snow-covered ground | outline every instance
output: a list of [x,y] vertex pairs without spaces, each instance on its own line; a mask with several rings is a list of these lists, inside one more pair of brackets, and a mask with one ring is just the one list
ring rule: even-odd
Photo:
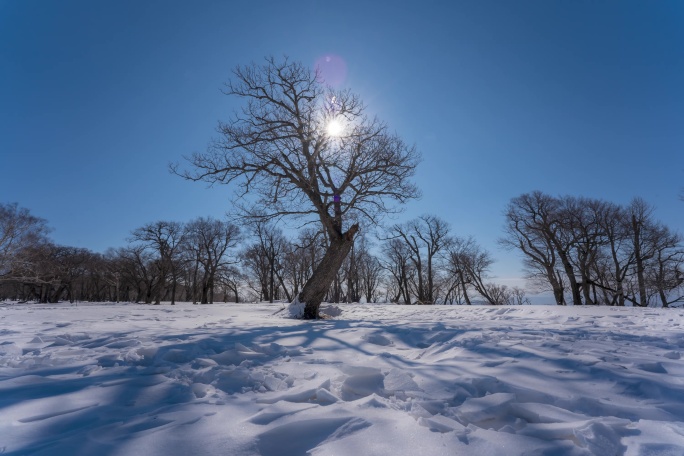
[[613,308],[395,306],[391,305],[343,305],[327,308],[333,319],[305,322],[282,318],[281,306],[264,304],[166,305],[0,304],[0,454],[7,455],[342,455],[684,455],[684,318],[681,310]]

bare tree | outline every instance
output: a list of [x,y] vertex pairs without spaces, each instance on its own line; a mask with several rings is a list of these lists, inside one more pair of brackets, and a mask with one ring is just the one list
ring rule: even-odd
[[288,301],[292,299],[284,283],[284,274],[282,265],[284,257],[289,248],[288,242],[281,230],[273,226],[262,218],[253,220],[252,229],[256,242],[257,254],[265,260],[267,265],[267,274],[262,280],[264,295],[264,299],[273,302],[281,288],[286,295]]
[[482,290],[480,293],[486,298],[488,303],[492,305],[502,305],[511,304],[513,301],[513,296],[511,290],[505,285],[498,284],[494,283],[483,284]]
[[221,268],[217,273],[215,279],[216,284],[222,287],[223,291],[223,302],[229,302],[229,299],[236,303],[240,302],[241,285],[246,279],[243,273],[234,265],[228,265]]
[[530,300],[526,297],[526,293],[524,289],[516,286],[509,289],[510,294],[509,304],[516,305],[529,305],[531,304]]
[[606,237],[607,242],[603,250],[597,257],[595,266],[596,274],[596,284],[603,292],[606,303],[619,306],[625,306],[625,287],[629,272],[634,262],[634,253],[630,246],[630,222],[626,211],[621,207],[615,204],[607,203],[605,210],[598,222]]
[[250,287],[258,297],[259,301],[273,301],[270,293],[269,280],[271,270],[268,257],[263,254],[263,250],[258,243],[255,242],[247,246],[240,254],[240,261],[249,278],[248,283]]
[[[565,305],[563,271],[567,273],[568,269],[572,270],[560,232],[562,225],[558,219],[559,205],[558,200],[538,191],[512,198],[505,212],[506,222],[505,229],[505,235],[500,241],[502,245],[508,248],[520,250],[525,257],[525,265],[532,278],[541,276],[551,287],[557,305]],[[579,295],[573,271],[572,275],[571,288],[574,288],[573,297],[577,299]],[[558,251],[563,252],[562,258]]]
[[448,224],[436,216],[428,215],[423,215],[404,224],[398,224],[391,227],[389,231],[389,236],[400,240],[407,246],[409,253],[409,259],[412,263],[415,271],[414,277],[415,281],[414,286],[418,302],[429,304],[435,304],[435,283],[437,264],[440,259],[439,255],[450,245],[451,241]]
[[666,227],[653,219],[653,206],[636,197],[626,208],[595,199],[568,196],[556,198],[536,192],[512,199],[506,212],[506,237],[501,241],[505,246],[518,249],[524,253],[527,268],[537,277],[544,276],[552,288],[558,304],[564,303],[564,282],[569,283],[573,305],[594,304],[625,305],[625,301],[641,308],[659,303],[667,306],[682,299],[676,291],[682,284],[681,259],[681,239]]
[[572,253],[569,258],[580,277],[580,281],[578,285],[581,289],[584,303],[588,305],[598,304],[596,297],[596,282],[593,278],[596,270],[596,264],[605,247],[610,244],[604,222],[606,215],[612,212],[611,205],[601,200],[585,198],[579,198],[567,196],[561,199],[564,225],[562,229],[569,233],[569,238],[573,240],[568,245]]
[[201,289],[201,296],[200,300],[201,304],[213,303],[215,283],[218,273],[224,268],[236,262],[227,255],[229,250],[237,245],[240,232],[238,227],[226,221],[217,220],[210,217],[201,217],[187,223],[188,247],[192,252],[197,261],[197,265],[202,276],[199,282]]
[[42,303],[57,302],[58,298],[58,294],[57,290],[61,282],[58,265],[56,265],[60,247],[50,242],[44,242],[42,243],[28,246],[22,249],[20,253],[21,261],[15,263],[12,273],[12,279],[24,285],[23,286],[29,290],[27,294],[28,299],[35,299]]
[[480,246],[472,236],[466,239],[456,238],[449,250],[448,270],[451,275],[455,276],[466,304],[470,305],[471,301],[467,291],[471,287],[489,303],[493,305],[507,304],[513,297],[513,292],[505,286],[486,282],[490,267],[494,260],[489,252]]
[[364,235],[356,249],[358,253],[356,264],[361,282],[361,294],[365,297],[367,302],[375,302],[377,298],[378,290],[382,275],[382,267],[380,262],[376,256],[371,253],[369,242]]
[[378,288],[382,271],[382,267],[379,261],[370,251],[371,247],[370,242],[366,235],[362,235],[358,238],[353,248],[342,266],[342,279],[339,284],[344,288],[343,292],[346,302],[360,302],[362,297],[365,297],[367,302],[372,302],[377,296]]
[[357,245],[353,246],[345,261],[340,271],[343,273],[343,278],[340,282],[345,285],[345,302],[359,302],[363,291],[362,284],[362,277],[360,273],[360,262],[362,253],[357,246],[359,241],[357,241]]
[[135,229],[132,233],[131,242],[138,242],[143,246],[150,249],[158,255],[159,283],[156,291],[155,304],[160,304],[166,292],[166,280],[170,275],[171,281],[171,304],[175,304],[178,277],[179,273],[179,262],[180,256],[186,236],[185,226],[179,222],[161,221],[157,222],[149,223],[139,228]]
[[651,218],[654,208],[641,198],[634,198],[627,209],[629,214],[630,220],[631,235],[637,281],[638,299],[633,303],[639,306],[644,307],[648,305],[648,296],[646,286],[646,267],[647,263],[655,254],[655,245],[653,237],[652,222]]
[[123,272],[127,281],[135,285],[135,302],[143,301],[148,304],[152,303],[154,293],[160,282],[160,278],[157,259],[154,252],[142,245],[136,245],[132,244],[124,248],[119,249],[118,252],[122,260]]
[[411,294],[409,282],[409,278],[413,273],[412,266],[410,263],[410,252],[408,246],[400,239],[388,239],[383,246],[384,261],[382,263],[384,269],[390,274],[389,281],[388,291],[393,291],[390,297],[391,302],[399,302],[400,300],[405,304],[411,304]]
[[190,180],[224,184],[237,183],[240,189],[239,196],[250,195],[253,206],[243,206],[244,212],[254,214],[254,207],[267,210],[266,218],[279,218],[285,216],[303,217],[308,221],[316,220],[325,231],[330,241],[325,254],[297,298],[298,302],[305,303],[303,318],[318,318],[320,304],[350,250],[359,227],[357,222],[345,228],[345,221],[366,218],[375,224],[383,214],[395,210],[388,202],[402,203],[419,195],[418,190],[410,181],[420,157],[413,147],[409,147],[383,123],[365,115],[366,108],[358,97],[349,91],[337,91],[326,87],[318,72],[310,70],[300,63],[268,58],[263,65],[252,64],[235,68],[233,80],[226,85],[226,94],[244,101],[243,107],[217,129],[221,136],[203,153],[195,153],[189,159],[191,170],[182,171],[172,165],[172,171]]
[[646,283],[657,295],[662,307],[668,307],[672,304],[684,301],[684,267],[684,249],[681,235],[671,232],[666,226],[658,224],[654,229],[653,237],[655,241],[655,254],[648,269]]
[[301,229],[296,239],[288,242],[288,247],[283,259],[283,265],[284,281],[290,289],[290,296],[297,296],[313,273],[315,267],[323,256],[325,251],[325,247],[322,243],[324,236],[322,231],[309,228]]
[[7,204],[0,203],[0,280],[12,280],[14,274],[22,262],[21,257],[27,249],[47,242],[47,222],[43,219],[31,215],[28,209],[18,207],[17,203]]
[[475,287],[479,293],[486,292],[484,284],[484,280],[491,264],[493,260],[488,252],[482,250],[472,237],[466,239],[460,238],[456,238],[449,250],[448,259],[448,268],[449,272],[455,279],[465,303],[468,305],[472,304],[468,291],[469,287]]

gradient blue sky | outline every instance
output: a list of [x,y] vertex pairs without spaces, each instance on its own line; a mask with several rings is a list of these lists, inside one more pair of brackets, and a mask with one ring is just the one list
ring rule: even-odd
[[198,216],[221,216],[228,208],[229,188],[186,182],[168,173],[167,164],[208,145],[219,119],[226,119],[236,105],[219,91],[234,66],[284,54],[311,65],[325,56],[337,56],[347,64],[344,84],[362,95],[371,113],[380,117],[424,154],[416,179],[425,196],[410,205],[400,221],[428,212],[449,221],[456,234],[475,236],[499,260],[492,272],[502,279],[521,275],[518,255],[498,250],[505,204],[514,196],[537,189],[552,194],[582,195],[623,203],[638,195],[657,206],[656,217],[680,232],[684,227],[684,204],[677,197],[684,184],[684,1],[621,1],[527,1],[144,1],[0,0],[0,202],[16,202],[49,221],[55,242],[99,251],[124,245],[131,229],[156,220],[187,221]]

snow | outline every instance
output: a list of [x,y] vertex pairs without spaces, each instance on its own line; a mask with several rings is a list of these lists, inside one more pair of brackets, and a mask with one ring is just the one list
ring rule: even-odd
[[0,454],[63,455],[388,455],[684,455],[684,317],[680,310],[670,309],[448,306],[405,306],[362,304],[324,306],[325,321],[302,321],[286,318],[289,313],[281,304],[148,305],[126,304],[30,304],[0,303]]

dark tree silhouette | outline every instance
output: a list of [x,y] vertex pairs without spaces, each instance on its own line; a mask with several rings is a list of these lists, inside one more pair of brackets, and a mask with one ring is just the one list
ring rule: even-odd
[[413,147],[408,146],[382,122],[365,114],[366,109],[358,96],[347,90],[334,90],[326,86],[319,73],[297,62],[267,58],[265,63],[238,67],[233,71],[234,78],[226,85],[225,94],[243,101],[243,105],[228,121],[219,123],[219,136],[206,151],[187,158],[191,168],[182,170],[172,164],[172,171],[189,180],[226,184],[236,183],[240,189],[237,193],[240,201],[250,201],[239,205],[243,215],[268,219],[290,216],[301,217],[320,224],[329,240],[326,253],[294,302],[304,303],[303,318],[319,318],[319,306],[352,246],[362,217],[376,225],[381,215],[397,210],[391,203],[401,203],[419,196],[419,191],[410,180],[419,161],[419,155]]

